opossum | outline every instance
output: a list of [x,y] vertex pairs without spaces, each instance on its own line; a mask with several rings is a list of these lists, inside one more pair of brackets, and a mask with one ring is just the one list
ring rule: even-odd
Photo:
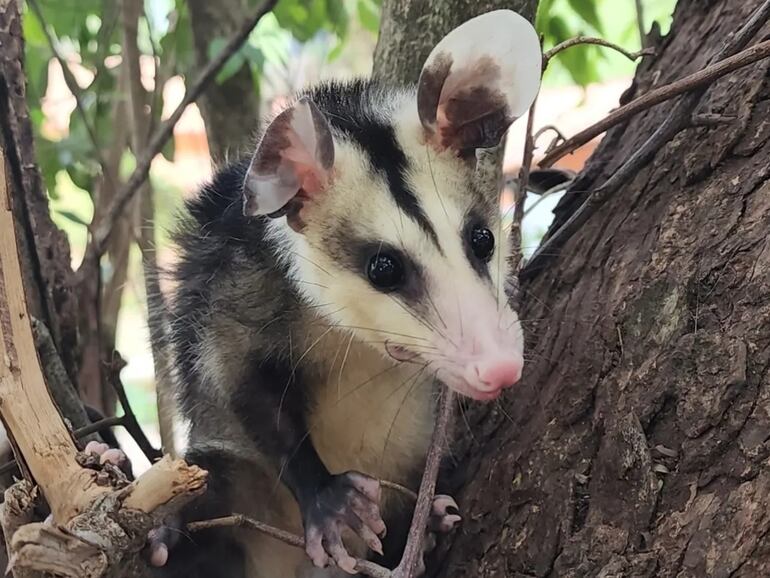
[[[520,379],[524,361],[521,324],[503,292],[510,248],[501,224],[497,184],[479,172],[477,152],[498,145],[509,126],[529,108],[540,86],[541,54],[539,39],[531,24],[515,12],[499,10],[471,19],[448,34],[429,54],[416,87],[392,87],[373,80],[329,82],[304,90],[267,125],[252,156],[222,167],[187,205],[175,238],[180,254],[172,272],[175,286],[168,305],[168,332],[180,410],[190,428],[185,458],[209,471],[208,491],[184,510],[180,523],[238,512],[305,537],[306,553],[250,530],[200,532],[190,536],[168,530],[153,532],[154,559],[165,576],[216,576],[253,578],[328,577],[355,573],[353,556],[371,557],[392,568],[401,555],[413,503],[379,487],[382,479],[417,488],[432,430],[437,387],[446,386],[474,400],[494,400]],[[451,500],[436,501],[437,528],[447,529],[458,519]]]

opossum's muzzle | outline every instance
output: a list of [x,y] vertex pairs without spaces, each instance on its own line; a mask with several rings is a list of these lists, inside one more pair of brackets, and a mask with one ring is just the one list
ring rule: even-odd
[[390,356],[399,361],[425,363],[427,371],[436,372],[437,379],[460,394],[478,400],[490,400],[498,398],[504,390],[516,384],[521,378],[523,367],[523,339],[518,318],[514,312],[505,305],[499,308],[496,299],[482,286],[473,283],[463,291],[436,296],[436,319],[431,319],[431,327],[436,329],[430,340],[430,345],[423,344],[412,347],[387,343],[386,348]]

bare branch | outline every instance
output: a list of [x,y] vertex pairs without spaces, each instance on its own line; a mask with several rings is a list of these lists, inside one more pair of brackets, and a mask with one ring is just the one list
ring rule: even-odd
[[636,52],[630,52],[618,45],[600,38],[583,36],[579,36],[567,40],[555,46],[543,54],[543,70],[549,64],[551,59],[559,53],[565,50],[578,45],[596,45],[612,49],[633,61],[645,56],[655,54],[654,50],[650,48],[646,48]]
[[524,215],[524,207],[527,196],[527,191],[534,153],[535,143],[535,136],[533,135],[534,121],[537,99],[535,99],[532,104],[529,111],[526,129],[525,142],[522,161],[519,173],[517,186],[514,187],[514,211],[511,229],[511,239],[513,254],[513,262],[517,264],[521,263],[522,255],[522,227]]
[[110,384],[115,391],[124,413],[122,424],[133,438],[151,464],[162,456],[162,452],[153,447],[147,438],[138,422],[129,402],[119,374],[125,363],[117,352],[113,352],[113,358],[111,366],[107,371],[107,378]]
[[[124,425],[124,416],[118,417],[110,417],[99,420],[91,424],[77,429],[73,431],[73,435],[76,439],[81,440],[87,436],[94,433],[101,432],[112,427]],[[12,460],[0,466],[0,475],[13,471],[18,465],[16,460]]]
[[556,126],[552,125],[545,125],[535,132],[533,138],[536,143],[542,135],[549,131],[553,131],[556,135],[552,141],[549,145],[546,150],[547,152],[551,150],[560,143],[566,141],[566,138],[560,130]]
[[687,78],[708,79],[708,82],[699,81],[691,88],[692,92],[681,99],[673,108],[660,126],[602,186],[592,192],[586,200],[553,235],[541,245],[521,272],[525,275],[530,275],[540,267],[544,259],[551,255],[589,219],[601,205],[640,170],[661,149],[678,133],[689,126],[694,112],[712,82],[731,71],[770,55],[770,41],[761,42],[748,49],[742,50],[770,17],[770,0],[766,0],[764,4],[757,9],[749,20],[712,59],[716,63]]
[[96,226],[89,247],[88,257],[84,262],[97,258],[103,253],[115,222],[124,208],[148,176],[152,161],[163,148],[168,140],[172,136],[174,127],[181,117],[187,106],[195,101],[214,78],[233,54],[241,47],[261,18],[273,8],[278,0],[264,0],[252,15],[230,39],[222,50],[198,75],[190,85],[180,103],[168,119],[162,123],[154,133],[148,144],[145,154],[138,159],[136,167],[126,183],[119,190],[106,211],[104,218]]
[[770,56],[770,41],[764,41],[679,80],[649,92],[614,111],[605,118],[580,132],[554,148],[539,162],[539,166],[545,168],[553,166],[555,162],[574,151],[611,128],[626,121],[633,116],[656,105],[691,91],[711,84],[718,79],[740,68],[754,63]]
[[[299,536],[239,514],[234,514],[225,517],[190,523],[186,528],[192,532],[213,528],[230,527],[245,528],[257,531],[281,541],[291,546],[304,549],[305,545],[304,539]],[[392,574],[389,570],[377,564],[365,560],[357,559],[355,570],[359,573],[372,578],[391,578]]]
[[640,39],[640,44],[643,50],[644,49],[647,41],[646,38],[644,10],[642,0],[635,0],[636,16],[637,25],[639,33]]
[[455,400],[455,392],[443,386],[439,406],[435,427],[426,460],[425,468],[420,487],[406,546],[400,563],[393,573],[393,578],[413,578],[418,562],[423,554],[423,543],[434,496],[439,467],[445,452],[447,440],[453,420]]

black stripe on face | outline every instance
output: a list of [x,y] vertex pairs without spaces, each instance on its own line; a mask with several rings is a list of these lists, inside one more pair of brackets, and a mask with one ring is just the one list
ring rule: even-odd
[[406,214],[414,220],[442,253],[437,234],[422,208],[414,192],[410,189],[405,176],[409,165],[407,157],[398,143],[392,126],[375,122],[369,122],[364,125],[358,125],[356,130],[345,130],[347,136],[362,148],[369,157],[373,169],[383,175],[387,182],[389,190],[398,207]]

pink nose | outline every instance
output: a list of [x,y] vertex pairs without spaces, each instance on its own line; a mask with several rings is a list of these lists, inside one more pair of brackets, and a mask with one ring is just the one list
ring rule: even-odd
[[514,385],[521,378],[522,368],[522,364],[520,360],[502,359],[481,360],[476,365],[476,369],[479,379],[484,385],[492,390],[497,390]]

